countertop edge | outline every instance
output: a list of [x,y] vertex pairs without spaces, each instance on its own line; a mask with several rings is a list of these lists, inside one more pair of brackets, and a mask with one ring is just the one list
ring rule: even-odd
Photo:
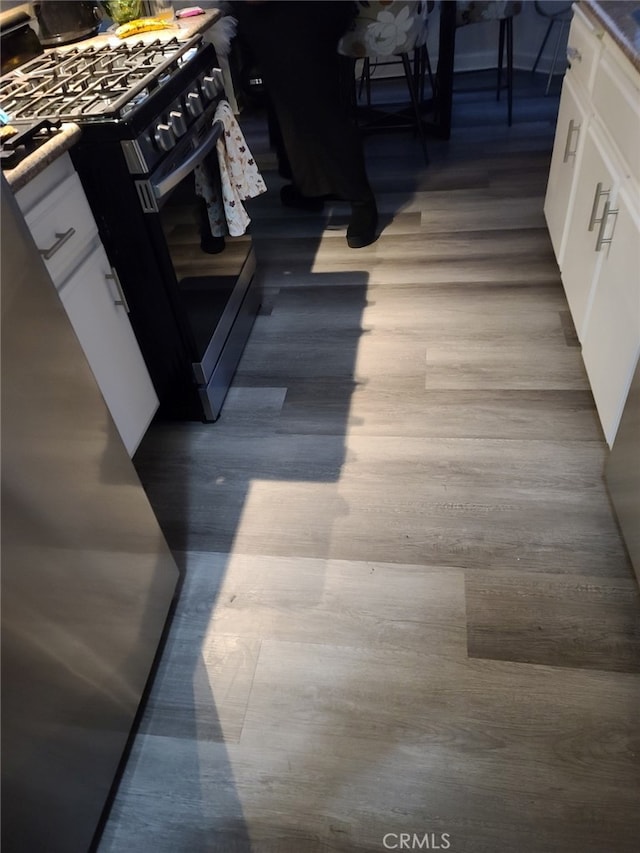
[[81,127],[74,123],[65,123],[61,125],[60,132],[43,144],[32,154],[27,157],[14,168],[9,170],[4,170],[3,173],[9,185],[14,193],[20,190],[75,144],[81,136]]
[[640,21],[638,24],[631,16],[632,11],[640,8],[640,4],[630,3],[623,0],[610,0],[606,3],[595,0],[579,0],[578,7],[605,30],[633,65],[636,71],[640,71]]

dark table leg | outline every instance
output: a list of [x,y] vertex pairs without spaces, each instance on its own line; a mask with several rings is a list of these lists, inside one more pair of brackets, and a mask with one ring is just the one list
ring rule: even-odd
[[452,108],[456,23],[456,0],[442,0],[440,4],[439,42],[438,62],[435,78],[435,91],[431,100],[427,102],[432,108],[433,117],[431,121],[425,123],[425,129],[434,136],[445,139],[450,139]]
[[456,0],[443,0],[440,4],[439,51],[436,75],[435,122],[434,131],[444,139],[449,139],[451,130],[454,66],[456,23]]

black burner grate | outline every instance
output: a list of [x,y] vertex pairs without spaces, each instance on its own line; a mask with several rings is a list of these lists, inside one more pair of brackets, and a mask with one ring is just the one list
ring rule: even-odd
[[54,118],[66,121],[92,121],[108,118],[122,118],[173,76],[198,49],[201,39],[197,36],[187,42],[155,40],[148,42],[49,51],[0,79],[0,103],[13,120],[29,120],[39,118]]

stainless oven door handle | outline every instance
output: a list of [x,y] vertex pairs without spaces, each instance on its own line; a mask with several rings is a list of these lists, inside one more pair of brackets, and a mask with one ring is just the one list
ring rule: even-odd
[[166,195],[186,177],[213,149],[224,130],[224,124],[220,121],[213,122],[213,124],[210,132],[204,140],[193,153],[168,175],[157,182],[152,182],[151,186],[156,199],[161,199]]

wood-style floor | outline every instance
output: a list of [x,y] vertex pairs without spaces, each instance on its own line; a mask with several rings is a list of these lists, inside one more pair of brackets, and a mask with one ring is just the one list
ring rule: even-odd
[[512,129],[490,91],[456,93],[451,141],[430,140],[429,167],[410,131],[366,136],[366,151],[384,227],[377,243],[359,251],[346,247],[347,207],[334,203],[321,216],[282,209],[277,198],[280,185],[260,114],[245,114],[242,125],[270,189],[248,204],[265,299],[221,416],[216,424],[153,425],[134,461],[186,579],[157,678],[100,846],[100,853],[356,853],[414,849],[480,853],[636,853],[640,837],[640,611],[637,587],[601,476],[606,450],[544,221],[543,204],[558,98],[542,96],[547,79],[518,79]]

